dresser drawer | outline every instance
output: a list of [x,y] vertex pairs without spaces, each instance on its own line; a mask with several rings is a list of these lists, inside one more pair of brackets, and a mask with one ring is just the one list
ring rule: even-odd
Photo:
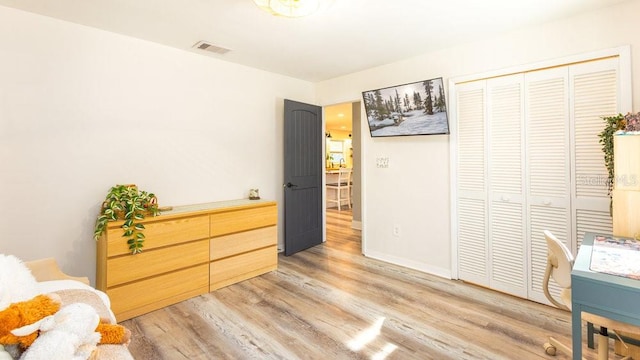
[[212,237],[244,231],[268,226],[275,225],[277,221],[277,209],[275,205],[245,209],[235,210],[217,213],[210,215],[210,236]]
[[213,238],[210,241],[210,259],[215,260],[270,246],[277,244],[277,229],[275,225],[267,227]]
[[107,279],[107,287],[109,288],[113,286],[164,273],[170,272],[195,265],[200,264],[207,264],[209,261],[209,240],[206,239],[158,249],[146,250],[139,254],[133,255],[128,255],[107,259],[108,274]]
[[[143,223],[145,227],[144,233],[145,237],[143,252],[151,249],[190,241],[207,238],[209,234],[209,217],[205,215],[194,217],[186,217],[163,221],[161,216],[147,219]],[[108,257],[130,253],[126,239],[122,237],[123,231],[120,227],[108,228],[108,234],[107,255]]]
[[113,310],[118,321],[122,321],[181,301],[208,292],[209,267],[206,263],[197,266],[169,273],[107,290]]
[[274,245],[269,247],[214,261],[210,265],[210,287],[209,292],[237,282],[277,269],[277,247]]

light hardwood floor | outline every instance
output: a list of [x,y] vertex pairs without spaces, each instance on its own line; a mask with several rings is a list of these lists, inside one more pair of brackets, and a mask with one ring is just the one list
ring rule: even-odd
[[[350,228],[350,213],[328,210],[327,243],[289,257],[280,256],[278,270],[124,322],[133,334],[130,349],[136,359],[385,359],[554,359],[543,352],[542,345],[551,334],[570,345],[570,318],[569,313],[457,281],[452,281],[361,256],[360,232]],[[556,359],[570,359],[559,354]]]

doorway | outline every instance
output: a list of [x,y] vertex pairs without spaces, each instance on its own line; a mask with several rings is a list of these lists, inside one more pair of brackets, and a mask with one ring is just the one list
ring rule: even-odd
[[[340,206],[339,214],[342,219],[351,219],[344,225],[360,231],[362,227],[361,212],[361,193],[360,181],[361,167],[360,144],[360,111],[361,103],[357,101],[327,106],[323,108],[325,123],[325,184],[337,183],[340,169],[351,169],[349,188],[338,190],[332,187],[325,187],[325,220],[331,214],[338,211],[338,206]],[[342,198],[347,198],[347,201],[330,201],[336,199],[339,190]]]

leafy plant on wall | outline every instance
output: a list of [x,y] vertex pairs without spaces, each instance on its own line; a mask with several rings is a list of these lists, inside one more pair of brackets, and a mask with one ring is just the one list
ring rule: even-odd
[[[612,192],[615,179],[614,164],[614,142],[613,138],[616,133],[622,130],[625,132],[640,132],[640,112],[635,114],[629,113],[625,115],[620,114],[613,116],[602,118],[605,122],[605,127],[599,135],[600,139],[599,141],[602,145],[602,150],[604,154],[605,165],[608,172],[607,186],[608,190],[608,195],[611,197]],[[610,212],[612,211],[611,204],[610,205]]]
[[625,128],[626,123],[623,114],[618,114],[618,115],[602,118],[605,122],[605,127],[599,135],[600,139],[599,141],[602,145],[602,149],[604,156],[605,165],[608,172],[607,187],[609,196],[611,196],[614,180],[614,144],[613,137],[616,132]]
[[94,231],[94,239],[98,240],[102,234],[106,231],[108,222],[112,221],[125,220],[121,226],[124,232],[122,236],[126,238],[129,249],[133,255],[141,252],[144,245],[145,236],[143,232],[145,228],[143,224],[139,222],[145,218],[145,214],[155,216],[159,213],[157,199],[154,194],[145,191],[141,191],[134,185],[116,185],[110,189],[102,205],[100,214],[96,220]]

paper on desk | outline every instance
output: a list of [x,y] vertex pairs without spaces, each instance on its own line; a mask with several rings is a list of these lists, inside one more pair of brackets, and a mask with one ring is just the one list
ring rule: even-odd
[[605,236],[599,235],[595,237],[592,252],[590,268],[593,271],[615,275],[635,279],[640,279],[640,242],[634,239]]

